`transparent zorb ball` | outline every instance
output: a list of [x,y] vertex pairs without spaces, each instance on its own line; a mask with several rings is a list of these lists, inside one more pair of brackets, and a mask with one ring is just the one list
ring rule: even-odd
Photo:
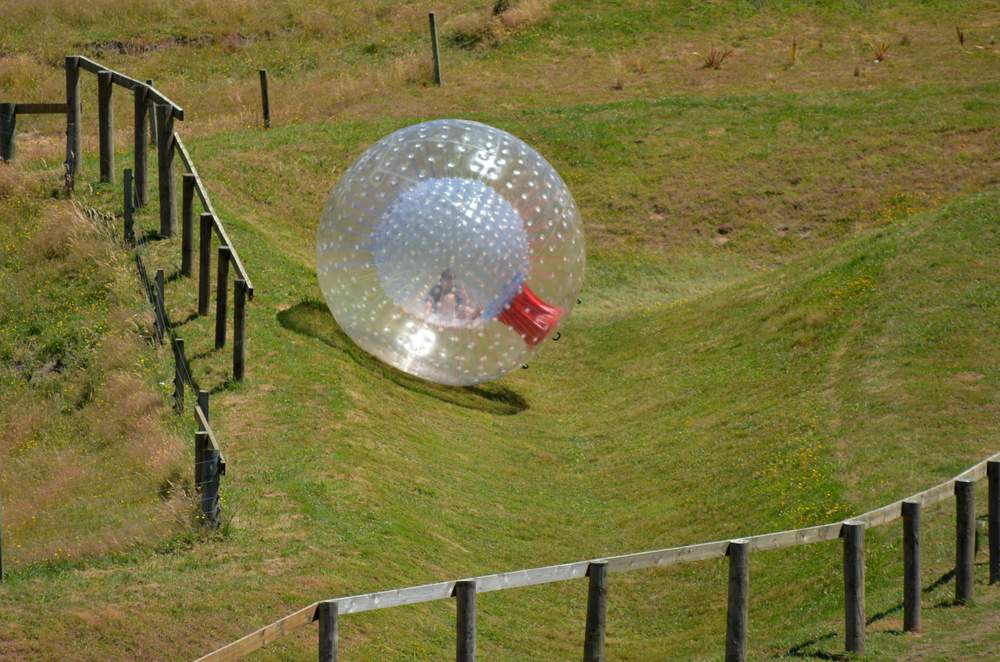
[[389,364],[418,377],[443,384],[468,385],[495,379],[521,365],[570,313],[582,284],[585,260],[583,236],[578,212],[566,185],[548,162],[514,135],[480,123],[461,120],[438,120],[410,126],[391,134],[368,149],[343,176],[326,203],[317,235],[318,279],[328,305],[340,326],[359,346]]

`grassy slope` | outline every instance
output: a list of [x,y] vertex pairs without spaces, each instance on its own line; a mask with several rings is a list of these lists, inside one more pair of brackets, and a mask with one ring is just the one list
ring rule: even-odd
[[[456,55],[453,83],[441,93],[411,85],[394,90],[383,119],[284,126],[267,134],[193,122],[192,149],[260,289],[251,310],[249,384],[220,392],[212,408],[233,470],[224,501],[233,523],[227,539],[170,551],[98,559],[65,571],[19,573],[0,593],[0,611],[17,625],[14,653],[51,654],[78,639],[97,657],[169,651],[192,656],[318,597],[827,521],[882,503],[952,474],[994,447],[997,419],[997,194],[983,193],[907,219],[910,210],[996,183],[996,80],[987,55],[944,52],[928,28],[925,47],[900,54],[915,61],[866,70],[863,84],[821,78],[826,65],[804,64],[763,85],[736,74],[744,64],[709,73],[669,61],[618,93],[607,85],[574,87],[556,75],[545,95],[517,81],[536,79],[555,39],[578,67],[607,25],[654,54],[659,29],[681,41],[744,31],[746,61],[776,57],[768,39],[779,21],[810,25],[826,34],[854,33],[859,20],[785,8],[764,17],[699,15],[691,28],[682,13],[637,11],[646,3],[629,3],[614,19],[596,26],[586,5],[559,8],[547,33],[530,33],[499,51]],[[505,127],[537,145],[567,177],[587,218],[591,249],[585,305],[531,368],[479,393],[430,388],[382,370],[352,349],[316,302],[311,243],[315,213],[335,176],[372,139],[424,115],[464,114]],[[608,652],[623,659],[714,655],[724,625],[724,564],[708,564],[614,578]],[[753,644],[758,654],[836,652],[839,613],[836,545],[763,555],[753,566]],[[575,583],[482,597],[481,648],[489,659],[577,657],[584,586]],[[343,631],[353,656],[433,657],[450,645],[450,606],[432,605],[352,618]],[[871,537],[869,614],[889,612],[873,624],[872,651],[898,655],[909,643],[893,635],[899,533],[892,529]],[[181,326],[202,382],[223,383],[228,357],[208,352],[209,323],[196,319]],[[928,579],[944,574],[950,551],[945,510],[929,517]],[[193,310],[193,288],[178,280],[167,291],[175,321]],[[310,632],[271,649],[270,656],[297,657],[313,646]],[[216,111],[215,103],[191,92],[180,98],[195,118]],[[155,265],[174,265],[177,246],[163,242],[151,248]],[[995,6],[967,10],[978,24],[994,25]],[[212,53],[200,66],[222,69],[239,58]],[[374,105],[362,99],[332,112],[359,116]],[[176,56],[153,52],[136,64],[152,69]],[[921,644],[950,646],[932,623]],[[722,247],[711,242],[721,224],[735,227]],[[490,103],[498,84],[517,104]],[[945,7],[922,8],[915,16],[931,22]],[[110,206],[117,197],[99,187],[93,201]],[[872,21],[887,31],[893,15],[884,10]],[[824,47],[848,66],[834,36]],[[188,596],[207,587],[212,590],[198,606]],[[662,97],[676,82],[685,94]],[[161,606],[132,614],[136,603]],[[503,416],[523,400],[527,410]],[[205,84],[178,80],[181,90]],[[476,70],[493,86],[475,84]]]

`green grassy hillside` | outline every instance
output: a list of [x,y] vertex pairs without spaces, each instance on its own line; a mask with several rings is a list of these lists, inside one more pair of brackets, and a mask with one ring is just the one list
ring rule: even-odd
[[[228,383],[229,353],[212,351],[212,320],[195,318],[195,284],[177,276],[179,240],[155,241],[141,249],[150,266],[167,270],[167,302],[201,385],[213,389],[212,417],[230,465],[222,491],[227,526],[220,536],[197,536],[156,494],[167,463],[99,493],[72,492],[92,507],[109,492],[122,504],[94,526],[93,540],[131,518],[157,523],[121,545],[91,545],[72,510],[50,522],[44,535],[29,525],[44,477],[24,481],[13,467],[24,435],[0,436],[0,486],[13,572],[0,595],[0,657],[191,658],[320,598],[835,521],[928,487],[998,449],[1000,278],[1000,116],[996,3],[801,3],[535,2],[524,21],[493,25],[478,2],[446,2],[437,7],[446,30],[446,87],[426,85],[423,5],[369,2],[324,11],[322,4],[194,3],[117,11],[113,3],[92,2],[83,10],[52,0],[18,9],[0,61],[0,96],[34,100],[59,98],[58,55],[82,50],[138,77],[151,76],[190,116],[180,128],[256,286],[249,317],[247,381]],[[313,237],[325,194],[356,156],[382,135],[418,120],[444,116],[469,117],[507,129],[534,145],[564,176],[581,207],[588,239],[588,283],[560,342],[548,342],[530,368],[474,390],[434,387],[386,368],[351,344],[326,311],[315,278]],[[872,658],[914,655],[948,659],[980,652],[995,638],[996,591],[981,584],[979,606],[948,610],[953,543],[948,505],[925,514],[925,634],[901,637],[899,526],[871,532],[868,539],[869,650]],[[612,659],[716,659],[725,629],[725,563],[708,562],[612,577],[607,650]],[[757,555],[751,561],[751,646],[755,657],[825,657],[841,651],[840,546],[831,543]],[[484,659],[568,659],[580,657],[585,582],[481,595],[479,648]],[[347,617],[341,635],[349,659],[437,659],[451,655],[454,607],[441,603]],[[4,276],[58,303],[73,295],[98,302],[101,279],[128,267],[125,252],[107,244],[94,280],[38,277],[19,220],[43,216],[40,189],[16,194],[31,209],[3,215]],[[59,184],[59,124],[29,118],[21,124],[19,167],[51,188]],[[36,297],[21,285],[3,292],[4,358],[34,336],[22,327]],[[120,210],[119,188],[97,184],[94,130],[77,196],[103,210]],[[66,412],[70,432],[42,433],[43,444],[75,451],[99,442],[82,415]],[[274,130],[254,128],[256,67],[275,75]],[[258,659],[300,659],[313,654],[315,630],[307,629],[268,648]],[[130,99],[118,93],[118,167],[129,167]],[[141,346],[135,379],[164,380],[163,358]],[[194,428],[149,405],[180,450]],[[718,71],[699,68],[712,44],[737,49]],[[63,559],[45,547],[54,539],[83,541]],[[37,313],[43,328],[59,320],[64,308],[55,302]],[[88,318],[111,329],[110,306],[101,302]],[[156,228],[156,202],[139,213],[140,227]],[[871,46],[891,41],[887,60],[873,64]],[[9,376],[0,406],[25,389]],[[97,486],[104,450],[84,470]],[[485,35],[482,46],[458,48],[466,34]],[[17,396],[50,403],[50,391]],[[129,311],[142,309],[135,280]]]

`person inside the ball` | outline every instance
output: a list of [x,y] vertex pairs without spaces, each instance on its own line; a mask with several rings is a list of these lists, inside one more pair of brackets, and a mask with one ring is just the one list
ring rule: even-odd
[[469,298],[462,283],[457,283],[450,267],[442,272],[438,283],[431,288],[425,299],[425,313],[429,316],[433,314],[445,319],[476,320],[483,311],[468,304]]

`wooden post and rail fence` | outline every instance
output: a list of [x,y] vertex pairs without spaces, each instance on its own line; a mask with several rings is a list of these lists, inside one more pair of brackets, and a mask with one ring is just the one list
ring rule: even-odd
[[[144,82],[108,68],[96,61],[79,55],[65,57],[67,100],[62,106],[67,115],[67,181],[73,181],[81,165],[80,135],[81,127],[80,92],[80,70],[97,74],[101,182],[114,181],[114,120],[111,108],[112,91],[116,85],[133,92],[133,103],[134,168],[125,170],[123,179],[124,235],[129,244],[134,243],[134,213],[147,203],[149,137],[155,137],[159,199],[159,236],[165,238],[175,235],[177,222],[175,161],[179,159],[183,165],[181,213],[181,276],[191,277],[193,261],[193,224],[195,195],[199,200],[204,211],[201,215],[199,291],[198,315],[207,315],[210,290],[209,263],[211,259],[213,233],[219,240],[219,259],[216,286],[216,349],[224,348],[229,305],[229,266],[233,267],[233,379],[240,382],[245,376],[245,324],[246,301],[253,298],[253,284],[214,207],[192,159],[180,136],[174,130],[174,120],[184,120],[184,110],[155,88],[150,80]],[[161,292],[160,304],[162,316],[166,315]]]
[[921,572],[920,567],[920,510],[956,496],[956,603],[965,604],[973,598],[975,521],[975,483],[988,477],[989,583],[1000,584],[1000,452],[953,478],[910,497],[841,522],[746,537],[621,555],[318,601],[200,658],[198,662],[219,662],[239,659],[313,622],[319,622],[318,660],[327,662],[339,660],[339,621],[350,614],[455,598],[457,603],[456,630],[456,660],[471,662],[476,656],[476,594],[586,578],[589,584],[583,628],[583,658],[585,662],[605,661],[605,633],[608,599],[614,593],[608,575],[725,557],[729,558],[727,623],[724,644],[726,661],[745,661],[748,649],[749,559],[753,553],[841,539],[843,559],[845,649],[850,653],[864,653],[865,638],[865,530],[903,519],[903,585],[904,631],[920,631]]

